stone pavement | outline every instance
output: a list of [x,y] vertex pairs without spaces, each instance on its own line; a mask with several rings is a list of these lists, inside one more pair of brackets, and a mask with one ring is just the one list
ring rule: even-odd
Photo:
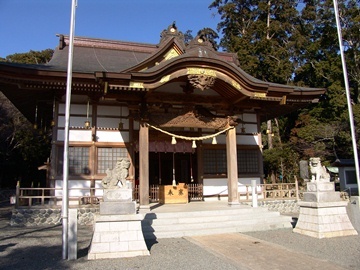
[[294,269],[299,269],[303,270],[312,269],[321,269],[334,270],[347,269],[335,265],[334,263],[320,259],[288,249],[278,245],[260,240],[256,238],[237,233],[232,233],[229,234],[187,237],[185,238],[193,243],[226,260],[231,261],[234,265],[240,269],[250,269],[254,270],[273,269],[281,270]]

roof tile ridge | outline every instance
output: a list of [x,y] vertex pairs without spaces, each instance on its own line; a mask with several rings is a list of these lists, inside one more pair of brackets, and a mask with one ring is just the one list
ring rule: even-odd
[[[74,46],[85,47],[97,48],[106,49],[110,49],[128,51],[133,51],[151,53],[155,50],[158,49],[158,45],[154,44],[137,42],[133,42],[116,40],[112,40],[95,38],[82,37],[76,36],[78,37],[74,37]],[[63,41],[63,46],[69,46],[69,36],[65,35],[58,35]]]

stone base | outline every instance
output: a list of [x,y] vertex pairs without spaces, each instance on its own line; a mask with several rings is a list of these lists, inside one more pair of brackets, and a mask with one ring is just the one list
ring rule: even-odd
[[136,212],[136,203],[135,201],[129,202],[121,202],[109,201],[105,201],[100,203],[100,215],[124,215],[135,214]]
[[357,231],[353,228],[346,211],[347,201],[323,202],[309,201],[311,202],[302,201],[298,203],[300,207],[300,214],[296,226],[293,231],[294,232],[317,238],[329,238],[342,236],[357,235]]
[[133,215],[104,215],[96,216],[95,221],[95,226],[91,244],[88,255],[88,259],[91,260],[113,258],[119,258],[141,256],[145,256],[150,255],[145,242],[142,231],[141,222],[143,216],[139,214],[135,214]]

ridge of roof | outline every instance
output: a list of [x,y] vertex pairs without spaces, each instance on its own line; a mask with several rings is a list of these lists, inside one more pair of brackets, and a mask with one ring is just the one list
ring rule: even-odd
[[[151,53],[158,49],[158,45],[156,44],[145,43],[114,40],[95,38],[83,37],[76,36],[74,39],[74,46],[91,47],[101,48],[106,49],[112,49],[116,50],[133,51]],[[56,34],[59,38],[59,45],[58,47],[61,51],[65,46],[69,46],[70,40],[68,35]]]

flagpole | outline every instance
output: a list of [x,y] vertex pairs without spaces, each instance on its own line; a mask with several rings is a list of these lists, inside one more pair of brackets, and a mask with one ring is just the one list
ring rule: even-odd
[[62,258],[67,260],[68,256],[68,210],[69,206],[68,185],[68,177],[69,171],[68,158],[69,136],[70,109],[71,97],[72,73],[73,51],[73,47],[75,24],[75,10],[77,6],[77,0],[72,0],[71,15],[70,28],[69,47],[68,58],[67,75],[66,94],[65,117],[65,130],[63,162],[63,187],[62,210],[62,225],[63,229],[62,234]]
[[353,146],[354,158],[356,173],[357,182],[358,190],[358,194],[360,197],[359,169],[359,166],[358,155],[356,138],[355,131],[353,115],[351,100],[348,80],[346,63],[344,54],[343,49],[343,44],[341,28],[339,17],[338,6],[337,0],[333,0],[338,35],[340,51],[344,78],[348,109],[349,117],[351,132],[352,144]]

